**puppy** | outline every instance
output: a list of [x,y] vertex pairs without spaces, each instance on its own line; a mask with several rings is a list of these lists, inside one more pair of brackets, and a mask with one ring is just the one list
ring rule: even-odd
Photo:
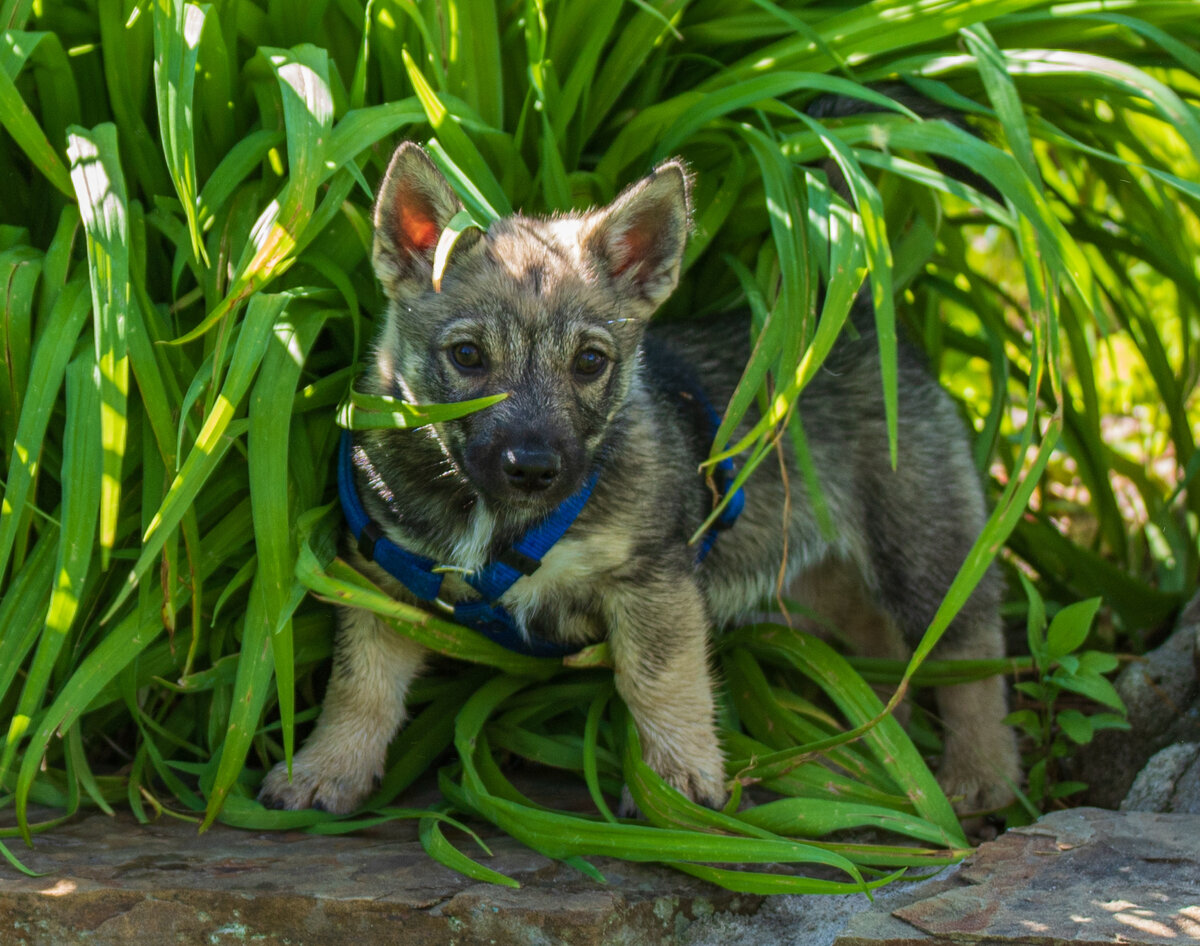
[[[543,218],[515,215],[461,235],[435,289],[432,268],[441,233],[462,204],[420,146],[406,142],[393,155],[375,205],[374,265],[389,304],[359,388],[417,403],[446,403],[505,392],[505,400],[460,419],[413,430],[358,431],[345,444],[342,473],[351,494],[349,561],[397,597],[446,610],[508,644],[544,654],[609,640],[619,693],[634,716],[647,764],[687,797],[717,808],[727,799],[723,760],[715,729],[709,631],[742,619],[772,595],[781,576],[826,613],[872,615],[849,621],[866,652],[894,651],[894,638],[918,642],[985,520],[983,493],[956,410],[912,350],[901,346],[899,361],[899,464],[890,465],[877,345],[868,301],[856,302],[855,333],[846,333],[801,398],[799,410],[834,531],[823,533],[788,449],[786,473],[766,462],[731,500],[723,522],[694,546],[688,543],[730,484],[730,463],[708,479],[697,471],[750,350],[747,316],[651,327],[651,317],[676,287],[689,226],[689,178],[681,163],[669,160],[602,209]],[[352,811],[382,775],[387,746],[405,719],[405,693],[429,654],[365,610],[343,609],[333,671],[320,721],[294,761],[291,781],[281,763],[267,775],[260,797],[276,807]],[[1001,678],[938,690],[947,739],[939,779],[965,810],[1004,804],[1020,771]],[[1002,657],[998,578],[991,573],[977,588],[936,649],[938,658]]]

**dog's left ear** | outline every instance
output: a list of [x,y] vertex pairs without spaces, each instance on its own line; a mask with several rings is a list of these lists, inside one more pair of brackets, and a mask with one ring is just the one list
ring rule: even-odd
[[680,266],[690,224],[690,180],[682,161],[674,159],[660,165],[648,176],[625,190],[608,206],[590,214],[582,242],[603,274],[654,310],[666,300],[678,282]]

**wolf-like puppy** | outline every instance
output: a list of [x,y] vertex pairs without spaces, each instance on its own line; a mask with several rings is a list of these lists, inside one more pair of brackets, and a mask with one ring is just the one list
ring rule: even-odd
[[[634,716],[647,763],[685,796],[716,807],[727,798],[723,758],[715,729],[709,631],[755,611],[783,579],[863,638],[866,651],[895,653],[895,638],[917,642],[984,522],[984,500],[959,419],[950,400],[907,348],[900,348],[899,468],[890,466],[877,349],[866,301],[858,338],[842,340],[802,397],[800,411],[823,494],[835,526],[832,539],[821,533],[800,475],[767,462],[747,483],[744,511],[700,563],[688,540],[713,508],[713,491],[698,471],[715,431],[701,397],[723,411],[748,356],[747,318],[648,327],[651,317],[676,286],[689,225],[689,177],[679,161],[667,161],[600,210],[543,218],[515,215],[460,237],[437,291],[430,278],[439,235],[462,204],[421,148],[406,142],[394,153],[375,204],[374,266],[389,303],[361,386],[367,391],[421,403],[453,402],[506,391],[508,399],[459,420],[411,431],[359,432],[352,443],[353,478],[365,511],[387,537],[406,550],[467,571],[480,569],[596,476],[594,488],[580,515],[534,569],[499,600],[524,635],[579,645],[610,641],[617,689]],[[290,782],[282,763],[267,775],[260,797],[278,807],[349,812],[364,800],[382,773],[387,746],[405,719],[405,693],[428,653],[366,611],[344,608],[331,681],[317,728],[295,758]],[[939,689],[946,736],[940,780],[965,810],[987,809],[1007,801],[1019,770],[1013,733],[1000,722],[1007,711],[1002,679]],[[938,657],[1002,657],[997,579],[990,574],[963,608],[937,650]],[[413,600],[403,586],[347,543],[351,562],[395,595]],[[476,596],[452,571],[438,595],[449,602]]]

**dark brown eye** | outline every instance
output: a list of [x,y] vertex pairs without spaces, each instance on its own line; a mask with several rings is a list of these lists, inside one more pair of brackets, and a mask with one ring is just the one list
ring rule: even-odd
[[581,376],[594,376],[601,372],[607,363],[607,357],[597,350],[589,349],[581,352],[577,355],[574,364],[574,371]]
[[451,357],[457,367],[464,370],[475,370],[483,367],[482,353],[477,345],[467,342],[454,345],[450,350]]

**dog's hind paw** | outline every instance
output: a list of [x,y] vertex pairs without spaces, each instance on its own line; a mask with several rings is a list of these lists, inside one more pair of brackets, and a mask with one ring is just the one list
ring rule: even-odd
[[962,739],[948,738],[946,752],[937,775],[938,782],[960,815],[994,811],[1004,807],[1013,801],[1020,778],[1020,759],[1012,729],[998,724],[991,727],[979,727],[978,741],[966,745]]
[[292,777],[289,781],[285,763],[279,763],[265,777],[258,795],[259,801],[268,808],[298,810],[311,808],[335,814],[345,814],[355,810],[369,794],[378,779],[373,775],[349,774],[327,775],[319,768],[304,762],[302,753],[293,758]]

